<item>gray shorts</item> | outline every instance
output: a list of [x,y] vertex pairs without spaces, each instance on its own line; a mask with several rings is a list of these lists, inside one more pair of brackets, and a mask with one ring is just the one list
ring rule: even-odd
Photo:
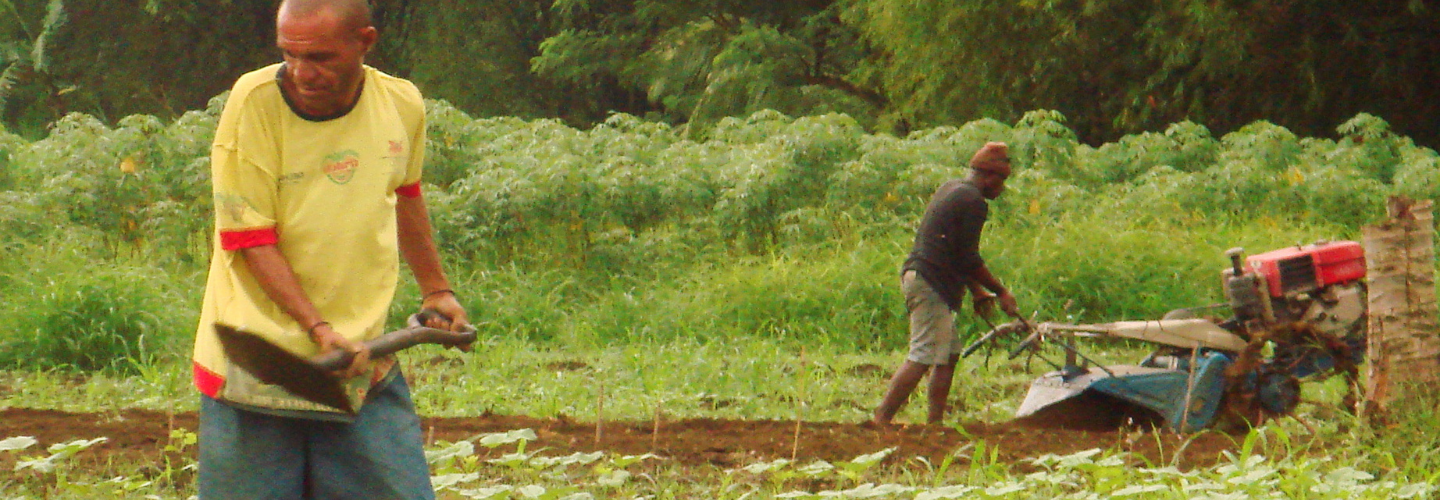
[[929,283],[914,270],[908,270],[902,276],[901,285],[909,314],[910,334],[908,360],[927,365],[937,365],[948,364],[952,356],[959,354],[962,350],[955,328],[953,313],[942,297],[931,287]]

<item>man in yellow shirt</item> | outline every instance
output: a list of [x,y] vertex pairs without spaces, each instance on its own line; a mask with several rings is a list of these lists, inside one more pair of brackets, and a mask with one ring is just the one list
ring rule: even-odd
[[[422,306],[450,318],[428,326],[461,330],[468,321],[441,268],[420,186],[425,138],[424,104],[415,85],[363,65],[363,57],[378,39],[366,0],[284,0],[277,13],[277,40],[284,62],[243,75],[233,86],[217,130],[211,154],[217,234],[194,352],[194,379],[202,394],[199,486],[201,499],[320,498],[433,498],[418,422],[408,388],[392,357],[372,360],[362,342],[382,333],[399,274],[399,257],[403,254],[423,294]],[[353,416],[299,399],[279,388],[263,384],[226,360],[213,327],[216,322],[235,325],[305,357],[339,348],[356,354],[353,364],[340,372],[357,413]]]

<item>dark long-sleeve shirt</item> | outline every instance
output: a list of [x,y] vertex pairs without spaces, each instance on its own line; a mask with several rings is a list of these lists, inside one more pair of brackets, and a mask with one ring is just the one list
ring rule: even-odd
[[978,250],[981,232],[988,216],[988,203],[977,187],[958,179],[943,183],[932,197],[920,222],[913,248],[901,270],[915,270],[935,289],[953,310],[958,310],[972,272],[984,264]]

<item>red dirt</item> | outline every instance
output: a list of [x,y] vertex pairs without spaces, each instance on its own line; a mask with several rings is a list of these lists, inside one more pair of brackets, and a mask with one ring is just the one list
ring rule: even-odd
[[[843,461],[892,446],[900,448],[890,458],[893,462],[922,454],[935,463],[969,443],[982,440],[987,447],[999,447],[1000,460],[1008,462],[1049,454],[1067,454],[1094,448],[1112,449],[1134,453],[1136,465],[1169,465],[1180,452],[1178,463],[1182,469],[1210,466],[1220,459],[1221,451],[1235,449],[1240,438],[1214,432],[1182,437],[1169,432],[1153,433],[1130,429],[1096,431],[1049,427],[1046,422],[966,423],[964,435],[951,428],[919,426],[878,427],[868,423],[803,422],[796,449],[795,421],[746,421],[705,419],[661,420],[658,435],[654,434],[655,422],[606,422],[601,428],[598,446],[594,422],[576,422],[564,417],[545,419],[517,416],[485,415],[471,418],[424,418],[429,440],[457,441],[485,433],[534,428],[539,439],[527,447],[548,456],[602,450],[623,454],[655,453],[687,466],[704,465],[732,467],[792,456],[802,462],[813,460]],[[57,411],[14,408],[0,411],[0,438],[31,435],[41,442],[28,454],[58,442],[105,437],[110,439],[74,457],[89,464],[160,463],[171,428],[196,429],[197,418],[194,413],[168,413],[131,409],[100,413],[76,414]],[[11,470],[18,453],[0,453],[0,470]],[[509,446],[492,453],[514,451]],[[969,458],[968,450],[959,462]],[[194,457],[194,448],[185,451]]]

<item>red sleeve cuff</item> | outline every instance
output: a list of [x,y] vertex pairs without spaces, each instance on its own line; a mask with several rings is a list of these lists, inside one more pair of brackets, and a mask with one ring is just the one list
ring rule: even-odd
[[417,181],[413,184],[405,185],[395,189],[395,193],[406,198],[417,198],[421,196],[421,183]]
[[192,362],[193,370],[193,378],[194,384],[199,391],[204,394],[213,398],[219,397],[219,393],[225,383],[225,379],[218,374],[207,369],[196,362]]
[[233,251],[242,249],[275,244],[278,242],[278,234],[274,228],[265,228],[260,229],[233,231],[223,231],[219,233],[222,249],[229,251]]

